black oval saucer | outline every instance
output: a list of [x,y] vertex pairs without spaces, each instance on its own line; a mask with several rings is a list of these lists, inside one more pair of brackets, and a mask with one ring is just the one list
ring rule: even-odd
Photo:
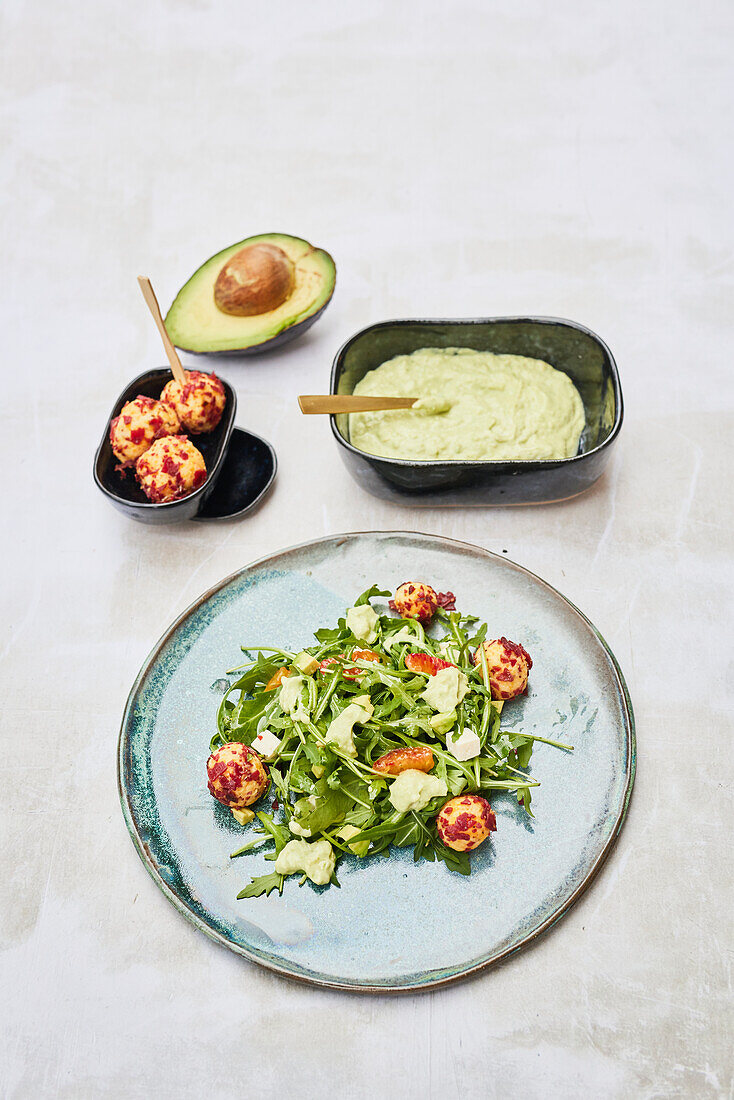
[[277,457],[271,445],[259,436],[235,426],[229,439],[223,464],[214,486],[196,515],[191,518],[200,521],[222,520],[240,517],[254,508],[264,497],[272,486],[277,470]]

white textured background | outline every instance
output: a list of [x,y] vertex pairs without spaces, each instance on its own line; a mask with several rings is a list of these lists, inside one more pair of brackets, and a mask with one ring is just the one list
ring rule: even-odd
[[[0,17],[3,256],[3,376],[2,835],[2,1011],[0,1077],[7,1097],[345,1097],[704,1098],[731,1096],[731,695],[731,651],[732,315],[732,8],[728,0],[494,3],[151,0],[128,4],[5,0]],[[156,890],[130,845],[118,806],[114,767],[117,730],[128,687],[151,646],[175,615],[210,584],[259,555],[311,537],[365,527],[435,531],[500,550],[548,579],[585,610],[610,641],[628,678],[639,726],[639,773],[629,818],[615,853],[589,893],[544,941],[490,974],[434,994],[395,999],[334,995],[285,982],[216,947],[187,924]],[[559,314],[585,323],[609,341],[620,368],[628,413],[616,455],[603,481],[577,502],[530,509],[437,511],[382,504],[358,491],[341,466],[325,420],[298,418],[294,394],[324,390],[333,353],[344,339],[369,322],[401,315],[478,316],[516,313]],[[271,439],[282,461],[275,490],[261,511],[239,523],[148,530],[116,514],[92,485],[91,461],[111,403],[131,377],[163,359],[134,278],[149,273],[164,305],[205,257],[238,238],[273,229],[299,234],[332,251],[340,268],[334,304],[304,340],[261,360],[218,362],[240,395],[239,421]]]

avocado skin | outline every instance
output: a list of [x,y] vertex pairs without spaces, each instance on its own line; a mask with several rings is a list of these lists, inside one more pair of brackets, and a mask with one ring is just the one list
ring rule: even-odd
[[[204,262],[178,292],[164,320],[172,340],[177,347],[193,354],[250,356],[266,353],[298,338],[317,321],[332,299],[336,283],[336,266],[332,256],[324,250],[313,246],[302,238],[280,233],[266,233],[245,239],[218,252]],[[272,337],[257,330],[258,316],[233,319],[252,323],[240,326],[245,330],[241,342],[225,347],[206,347],[201,345],[206,341],[193,340],[190,332],[181,334],[177,318],[183,313],[182,301],[200,281],[217,274],[230,255],[256,242],[270,242],[282,247],[286,244],[298,248],[304,246],[306,250],[296,262],[308,256],[316,257],[325,269],[325,285],[314,299],[325,298],[316,310],[299,320],[287,321],[287,308],[295,292],[276,310],[260,315],[266,322],[283,309],[282,326]],[[211,294],[211,316],[217,320],[219,313]],[[196,341],[197,347],[189,346]],[[303,314],[303,307],[297,313]]]

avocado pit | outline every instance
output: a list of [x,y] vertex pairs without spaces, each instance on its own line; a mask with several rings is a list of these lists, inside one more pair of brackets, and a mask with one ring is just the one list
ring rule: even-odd
[[292,294],[295,282],[295,267],[292,261],[282,249],[275,245],[263,242],[248,246],[231,256],[219,272],[214,287],[214,302],[221,312],[236,316],[253,316],[269,312],[277,308]]

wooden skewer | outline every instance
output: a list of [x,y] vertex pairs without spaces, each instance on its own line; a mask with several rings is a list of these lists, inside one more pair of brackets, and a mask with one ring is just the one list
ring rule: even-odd
[[144,297],[160,333],[174,378],[182,386],[186,384],[186,375],[178,355],[167,332],[156,296],[149,278],[139,276],[138,281]]
[[419,398],[413,397],[377,397],[346,395],[299,395],[298,400],[302,413],[307,414],[333,414],[411,408]]

